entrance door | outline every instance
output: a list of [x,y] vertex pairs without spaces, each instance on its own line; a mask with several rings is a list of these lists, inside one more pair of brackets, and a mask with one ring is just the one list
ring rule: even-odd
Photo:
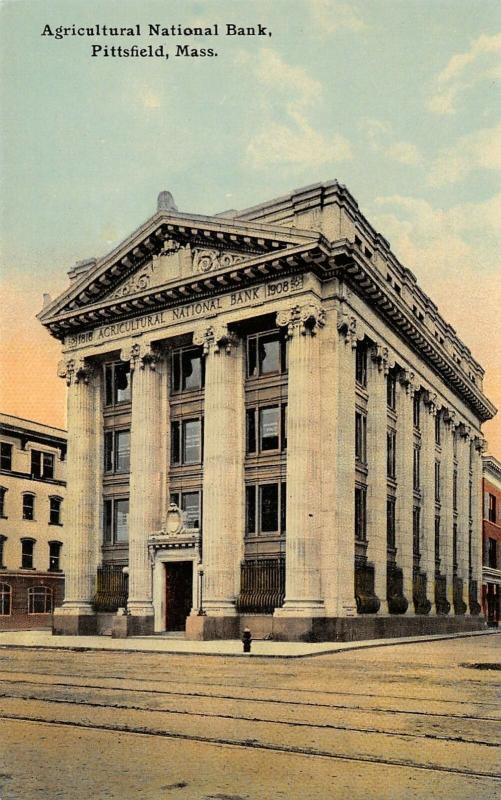
[[185,631],[186,619],[190,612],[192,607],[193,575],[192,561],[166,563],[166,631]]

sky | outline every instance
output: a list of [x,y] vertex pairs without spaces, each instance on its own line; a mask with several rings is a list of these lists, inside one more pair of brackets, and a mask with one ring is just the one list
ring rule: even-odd
[[[5,0],[0,3],[2,133],[0,143],[2,194],[1,205],[0,410],[60,426],[65,424],[65,383],[55,376],[61,347],[36,320],[44,291],[55,297],[68,285],[67,270],[77,261],[107,253],[154,213],[159,190],[171,191],[180,210],[204,214],[251,206],[304,185],[336,178],[347,186],[374,227],[387,238],[400,261],[413,270],[420,284],[486,370],[484,391],[501,408],[501,288],[499,260],[501,143],[500,139],[501,5],[497,0],[296,0],[208,0],[204,2],[151,0]],[[223,35],[227,24],[267,28],[264,36],[148,37],[148,25],[218,26]],[[50,36],[58,26],[91,26],[96,24],[125,27],[141,24],[142,38]],[[92,44],[118,47],[163,45],[170,58],[116,58],[91,55]],[[491,452],[501,459],[501,414],[483,427]],[[216,50],[215,57],[175,56],[177,44]]]

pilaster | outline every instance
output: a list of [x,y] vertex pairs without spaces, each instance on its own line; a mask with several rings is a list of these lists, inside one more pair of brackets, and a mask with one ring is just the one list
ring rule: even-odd
[[[482,476],[482,456],[485,446],[485,442],[482,437],[477,436],[473,438],[471,456],[472,461],[471,465],[472,479],[472,527],[471,562],[471,580],[476,586],[476,602],[480,604],[481,591],[482,585],[482,553],[483,531],[483,499]],[[472,611],[471,604],[470,611]]]
[[345,421],[340,421],[338,401],[339,361],[338,349],[341,344],[335,325],[328,325],[324,329],[320,338],[320,409],[322,434],[320,444],[321,468],[321,545],[322,549],[321,562],[321,584],[326,616],[335,616],[338,612],[338,598],[340,591],[338,584],[338,543],[339,533],[336,514],[338,491],[336,476],[336,465],[338,454],[338,433],[340,425]]
[[320,415],[320,332],[325,323],[325,312],[317,304],[307,304],[302,306],[296,306],[277,314],[277,325],[287,327],[288,344],[288,412],[287,457],[286,580],[285,605],[275,611],[275,616],[309,617],[318,616],[324,613],[320,581],[321,528]]
[[397,491],[396,506],[396,528],[397,562],[402,571],[403,579],[403,594],[408,602],[407,616],[411,616],[415,613],[412,605],[413,589],[413,403],[414,387],[413,383],[414,375],[406,370],[401,370],[397,384],[397,422],[396,455]]
[[435,596],[435,436],[436,398],[428,394],[424,406],[424,411],[421,422],[422,432],[421,465],[422,471],[421,475],[422,485],[422,533],[421,562],[422,570],[426,573],[427,581],[427,596],[432,606],[432,613],[436,613]]
[[443,413],[442,440],[442,455],[441,468],[442,474],[441,513],[442,522],[441,531],[441,572],[446,578],[446,596],[451,608],[450,613],[453,613],[453,601],[454,597],[453,588],[453,481],[454,463],[453,438],[454,431],[452,415],[448,409],[444,409]]
[[456,430],[457,442],[457,558],[458,564],[457,573],[462,582],[462,598],[464,603],[468,604],[469,570],[469,453],[470,438],[468,430],[465,425],[461,423]]

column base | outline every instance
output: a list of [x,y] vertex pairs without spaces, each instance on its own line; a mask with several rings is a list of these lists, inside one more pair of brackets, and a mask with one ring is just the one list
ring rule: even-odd
[[232,639],[238,639],[240,635],[240,629],[239,618],[236,614],[229,616],[225,616],[219,615],[215,616],[192,614],[186,619],[186,639],[199,641],[217,639],[221,640]]
[[113,619],[111,632],[112,638],[124,638],[138,636],[149,636],[154,634],[154,616],[149,614],[148,615],[128,614],[117,614]]
[[237,616],[237,610],[234,602],[230,601],[204,601],[203,607],[204,615],[212,617],[230,617]]
[[274,618],[282,617],[287,618],[303,618],[325,617],[325,608],[322,601],[306,600],[286,600],[283,606],[274,610]]
[[63,606],[55,609],[52,618],[52,635],[59,635],[78,636],[83,635],[97,635],[97,617],[90,605],[67,607]]

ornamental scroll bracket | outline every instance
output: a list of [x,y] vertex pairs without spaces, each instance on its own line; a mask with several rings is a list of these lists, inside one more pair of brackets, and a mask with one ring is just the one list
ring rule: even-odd
[[401,368],[399,375],[399,380],[400,384],[404,387],[406,393],[412,397],[415,391],[415,376],[414,372],[406,368]]
[[246,256],[229,252],[223,252],[219,250],[211,248],[197,249],[193,249],[193,270],[196,272],[206,273],[212,271],[231,267],[246,260]]
[[138,368],[143,370],[147,367],[153,371],[155,370],[160,359],[159,353],[154,349],[150,343],[134,342],[133,344],[122,349],[120,357],[122,361],[129,361],[131,372]]
[[64,378],[68,386],[80,383],[88,384],[94,373],[94,367],[87,362],[83,358],[77,359],[73,359],[59,361],[57,373],[59,378]]
[[223,323],[209,325],[196,329],[193,334],[193,344],[203,347],[203,354],[207,355],[211,352],[218,353],[223,349],[228,355],[232,348],[238,344],[238,337],[228,329],[228,325]]
[[296,305],[284,310],[277,312],[276,320],[278,327],[287,327],[287,337],[291,339],[297,330],[303,337],[309,333],[313,336],[325,325],[325,312],[320,305],[313,303],[302,305]]
[[370,350],[372,361],[376,363],[379,372],[383,372],[385,378],[394,364],[394,362],[390,357],[389,351],[387,347],[382,345],[374,344]]
[[425,390],[424,397],[424,403],[428,410],[428,411],[432,416],[436,416],[438,409],[438,395],[432,392],[428,389],[429,390]]

